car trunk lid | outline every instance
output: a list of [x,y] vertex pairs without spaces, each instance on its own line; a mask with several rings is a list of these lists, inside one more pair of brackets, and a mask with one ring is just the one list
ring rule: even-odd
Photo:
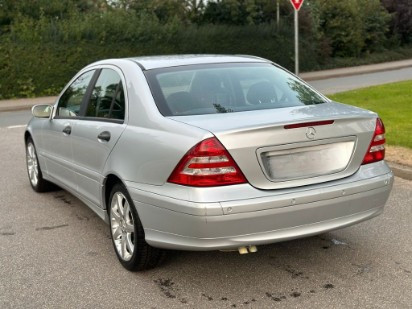
[[375,127],[376,114],[362,109],[331,102],[322,104],[267,110],[220,114],[171,117],[172,119],[207,130],[216,136],[229,152],[244,174],[251,185],[260,189],[276,189],[300,186],[329,181],[349,176],[357,171],[369,146]]

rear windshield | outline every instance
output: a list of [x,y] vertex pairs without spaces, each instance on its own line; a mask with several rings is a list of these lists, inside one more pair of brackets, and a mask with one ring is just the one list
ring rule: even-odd
[[193,65],[150,70],[145,72],[147,79],[160,112],[165,116],[196,115],[237,112],[280,108],[325,103],[325,98],[313,91],[306,85],[289,73],[271,64],[263,63],[245,63],[239,64],[229,63],[231,64]]

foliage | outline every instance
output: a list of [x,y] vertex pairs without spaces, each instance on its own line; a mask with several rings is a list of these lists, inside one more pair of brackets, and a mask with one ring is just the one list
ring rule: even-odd
[[[123,57],[158,54],[193,53],[250,54],[268,58],[289,69],[293,69],[294,58],[293,39],[293,10],[288,0],[279,0],[281,18],[279,28],[276,22],[276,0],[55,0],[0,0],[0,98],[28,96],[56,93],[82,66],[102,58]],[[406,18],[398,12],[408,0],[393,1],[383,0],[391,15],[384,8],[379,0],[306,0],[299,14],[301,61],[301,71],[314,70],[327,67],[344,66],[376,60],[398,59],[410,55],[410,49],[403,50],[399,45],[407,41],[411,32],[408,26],[402,28],[397,23]],[[384,49],[394,47],[401,51],[388,51]],[[398,30],[403,32],[393,35]]]
[[[275,60],[282,65],[289,68],[293,68],[293,35],[287,30],[277,32],[276,25],[225,26],[221,25],[196,26],[192,25],[188,26],[183,29],[176,26],[173,31],[167,31],[159,26],[159,32],[151,37],[144,36],[144,23],[135,27],[136,33],[130,32],[126,40],[114,39],[121,34],[122,24],[117,32],[112,28],[103,35],[92,32],[83,33],[75,30],[83,27],[79,20],[79,24],[72,24],[74,29],[71,34],[66,36],[55,29],[49,35],[40,34],[28,42],[23,30],[8,40],[0,41],[0,80],[2,97],[17,97],[50,94],[51,90],[60,90],[74,74],[82,67],[99,59],[161,54],[210,53],[235,54],[251,54]],[[306,51],[302,56],[302,70],[309,70],[317,65],[315,50],[311,46],[311,42],[303,40],[301,44]],[[21,89],[20,84],[30,80],[30,89]],[[154,30],[157,26],[157,22],[152,20]],[[53,34],[54,42],[48,41]],[[258,40],[260,48],[255,48]],[[95,22],[103,24],[102,19]],[[115,22],[104,20],[105,23]],[[85,19],[85,23],[92,22]]]
[[390,14],[384,9],[379,0],[358,0],[359,10],[362,20],[362,34],[364,42],[364,46],[363,51],[370,52],[379,51],[383,50],[386,42],[386,35],[389,30],[389,25],[391,18]]
[[361,16],[358,12],[357,7],[357,1],[355,0],[342,1],[338,0],[319,0],[316,4],[319,8],[320,28],[324,37],[329,41],[333,52],[332,53],[333,56],[359,56],[364,46],[364,43],[362,37],[362,23]]
[[390,26],[392,35],[399,36],[401,42],[407,44],[412,43],[412,0],[382,0],[384,6],[387,10],[392,16],[391,24]]
[[200,19],[202,23],[241,25],[254,24],[269,23],[274,21],[276,17],[276,2],[279,1],[280,9],[282,16],[289,16],[292,12],[292,8],[288,0],[223,0],[217,1],[208,1],[206,5],[203,13]]

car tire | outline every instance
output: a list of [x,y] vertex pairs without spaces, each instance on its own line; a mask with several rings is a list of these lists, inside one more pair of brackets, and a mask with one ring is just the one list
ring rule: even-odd
[[56,188],[56,186],[44,179],[39,162],[36,149],[33,141],[30,137],[26,142],[26,164],[29,180],[32,187],[34,191],[39,192],[45,192],[50,191]]
[[132,200],[124,185],[120,184],[115,184],[111,191],[108,205],[110,225],[111,237],[115,252],[121,264],[129,271],[140,271],[153,268],[160,264],[163,260],[165,256],[165,251],[151,246],[145,242],[145,235],[143,227]]

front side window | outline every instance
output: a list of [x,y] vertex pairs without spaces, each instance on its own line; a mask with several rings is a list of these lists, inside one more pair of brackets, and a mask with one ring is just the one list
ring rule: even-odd
[[237,112],[298,106],[324,103],[326,99],[314,91],[300,80],[289,73],[271,64],[265,63],[228,63],[226,64],[194,65],[150,70],[145,72],[156,103],[161,113],[165,116],[194,115]]
[[61,117],[75,117],[80,116],[80,110],[83,99],[86,93],[86,91],[95,71],[93,70],[85,73],[78,77],[66,90],[61,97],[58,104],[57,115]]
[[115,71],[111,69],[102,69],[100,74],[92,91],[86,110],[86,117],[112,119],[123,120],[125,113],[125,100],[123,86],[119,74]]

